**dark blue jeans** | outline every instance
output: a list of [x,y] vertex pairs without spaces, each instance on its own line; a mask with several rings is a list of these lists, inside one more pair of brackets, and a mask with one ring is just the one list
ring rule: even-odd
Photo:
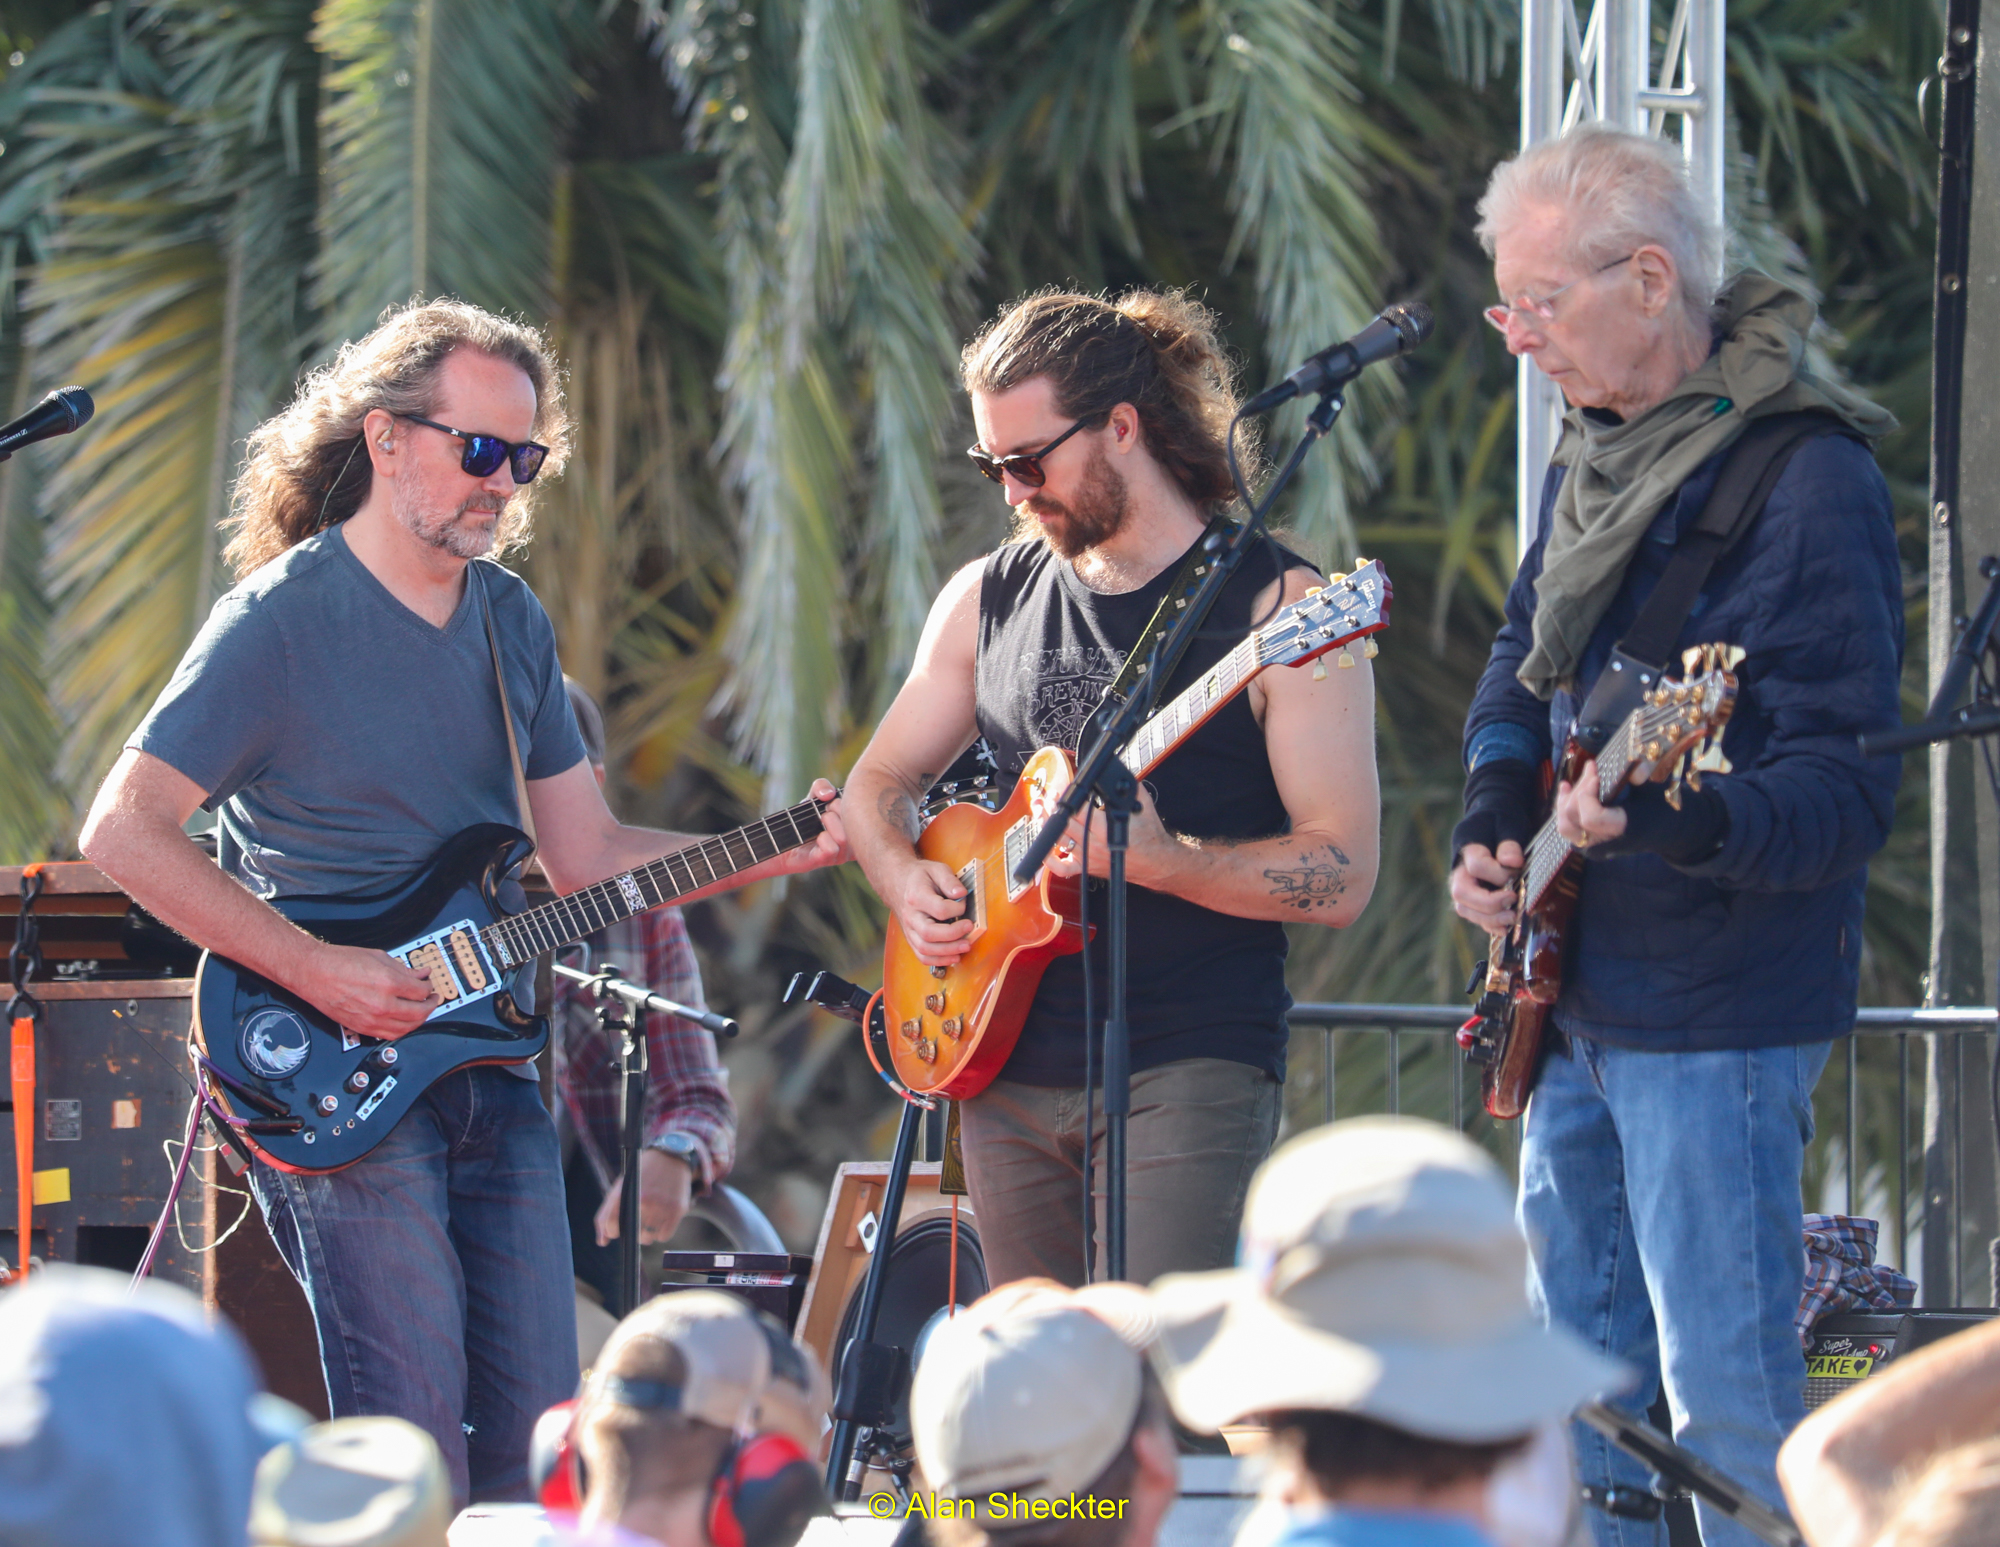
[[[1552,1054],[1526,1114],[1521,1159],[1520,1219],[1531,1248],[1530,1292],[1540,1311],[1638,1372],[1640,1384],[1617,1405],[1642,1415],[1664,1384],[1673,1428],[1681,1443],[1774,1504],[1782,1504],[1773,1466],[1780,1443],[1803,1418],[1804,1357],[1793,1323],[1804,1275],[1801,1163],[1813,1130],[1811,1094],[1830,1051],[1825,1043],[1735,1051],[1648,1053],[1577,1039],[1569,1052]],[[1580,1423],[1575,1429],[1582,1482],[1646,1487],[1647,1470]],[[1588,1511],[1599,1547],[1652,1547],[1667,1540],[1664,1525]],[[1757,1547],[1758,1538],[1705,1505],[1697,1508],[1706,1547]]]
[[371,1155],[339,1172],[299,1177],[257,1163],[251,1180],[276,1245],[304,1289],[314,1314],[332,1416],[395,1415],[426,1428],[442,1448],[459,1503],[527,1500],[527,1458],[532,1425],[546,1408],[573,1395],[578,1375],[573,1281],[557,1139],[535,1083],[495,1066],[462,1070],[436,1083]]

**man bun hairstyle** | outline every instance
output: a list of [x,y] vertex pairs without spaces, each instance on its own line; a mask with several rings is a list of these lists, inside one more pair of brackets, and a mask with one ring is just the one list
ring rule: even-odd
[[1649,244],[1664,248],[1674,259],[1682,303],[1691,321],[1706,329],[1722,286],[1726,238],[1718,215],[1709,211],[1691,183],[1683,156],[1672,142],[1596,122],[1581,124],[1555,139],[1538,143],[1496,167],[1478,206],[1477,236],[1491,257],[1499,234],[1531,207],[1551,207],[1565,214],[1566,260],[1585,273]]
[[[539,331],[525,324],[448,297],[387,308],[370,334],[342,345],[334,359],[307,374],[291,404],[251,432],[224,529],[233,533],[223,555],[239,579],[328,525],[347,519],[361,507],[373,483],[372,461],[362,445],[362,421],[375,408],[399,415],[436,417],[437,379],[444,362],[457,348],[477,350],[521,369],[533,386],[538,401],[533,438],[551,449],[542,472],[558,474],[568,451],[569,427],[556,364]],[[492,552],[497,556],[527,541],[538,483],[516,490],[500,519]]]
[[[1011,303],[966,346],[961,358],[966,390],[994,396],[1041,376],[1051,381],[1059,414],[1100,429],[1118,403],[1130,403],[1139,415],[1146,449],[1205,517],[1217,513],[1236,496],[1225,452],[1228,427],[1238,407],[1233,367],[1220,338],[1216,315],[1184,291],[1129,290],[1115,298],[1046,288]],[[1250,425],[1238,429],[1239,452],[1247,471],[1254,460],[1255,442]]]

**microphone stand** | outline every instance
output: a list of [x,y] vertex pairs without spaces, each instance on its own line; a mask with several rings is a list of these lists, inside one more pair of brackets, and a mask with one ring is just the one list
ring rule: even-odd
[[[1138,779],[1118,756],[1151,714],[1160,685],[1157,673],[1149,671],[1129,700],[1101,705],[1094,722],[1097,735],[1053,814],[1013,870],[1015,882],[1031,882],[1086,801],[1098,796],[1105,809],[1107,864],[1106,942],[1108,986],[1102,1060],[1106,1135],[1107,1206],[1106,1275],[1114,1281],[1126,1278],[1127,1141],[1130,1110],[1130,1036],[1127,1011],[1128,927],[1125,866],[1131,815],[1138,810]],[[1322,393],[1296,446],[1232,541],[1223,544],[1203,582],[1152,653],[1155,660],[1176,653],[1183,641],[1201,628],[1221,592],[1264,532],[1267,514],[1312,447],[1330,430],[1344,406],[1344,380]]]
[[2000,730],[2000,709],[1985,700],[1983,687],[1973,701],[1954,710],[1952,706],[1965,690],[1981,660],[1993,646],[1993,636],[2000,619],[2000,558],[1989,556],[1981,561],[1980,572],[1988,581],[1988,591],[1976,614],[1963,626],[1923,721],[1889,731],[1863,734],[1858,738],[1863,756],[1878,756],[1952,739],[1981,737]]
[[623,1097],[621,1132],[622,1171],[619,1219],[621,1317],[637,1309],[642,1297],[639,1166],[649,1059],[647,1039],[638,1030],[637,1016],[647,1011],[683,1017],[717,1034],[732,1037],[740,1030],[734,1020],[679,1003],[619,977],[614,966],[602,963],[594,974],[553,962],[553,972],[590,989],[597,1004],[597,1017],[606,1037],[618,1033]]

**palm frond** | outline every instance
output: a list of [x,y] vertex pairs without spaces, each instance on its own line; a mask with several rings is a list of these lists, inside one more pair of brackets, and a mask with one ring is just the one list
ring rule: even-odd
[[[1375,311],[1387,256],[1368,191],[1371,159],[1401,159],[1360,109],[1354,40],[1325,9],[1306,0],[1237,0],[1204,6],[1201,57],[1208,70],[1209,94],[1200,111],[1218,158],[1227,157],[1235,222],[1230,248],[1253,253],[1268,372],[1283,375],[1308,354],[1357,331]],[[1374,371],[1356,387],[1357,412],[1336,431],[1337,467],[1306,467],[1291,488],[1289,524],[1311,544],[1345,554],[1351,547],[1350,491],[1366,487],[1374,472],[1363,435],[1370,413],[1387,413],[1395,401],[1392,376]],[[1286,445],[1303,428],[1305,404],[1282,415],[1272,441]]]
[[718,161],[717,232],[729,285],[731,326],[720,375],[724,407],[719,445],[736,498],[739,562],[734,609],[723,643],[731,674],[716,704],[735,721],[738,749],[764,773],[770,800],[789,799],[815,773],[844,708],[838,610],[824,599],[843,547],[847,512],[842,495],[852,477],[851,435],[836,357],[822,342],[809,342],[796,354],[787,348],[784,276],[778,262],[782,189],[797,104],[788,83],[796,60],[797,11],[785,3],[718,19],[684,0],[656,17],[662,50],[688,113],[692,138]]
[[503,312],[540,318],[548,311],[550,197],[567,99],[567,44],[558,7],[532,0],[330,0],[321,7],[314,41],[327,62],[321,121],[325,157],[319,281],[329,339],[365,334],[382,308],[414,296],[449,294]]
[[965,277],[977,253],[963,219],[950,133],[921,97],[915,59],[914,18],[900,0],[807,0],[801,33],[798,127],[781,197],[786,355],[796,359],[814,338],[847,337],[871,393],[875,489],[865,529],[875,690],[866,694],[883,706],[908,664],[938,579],[935,556],[943,515],[934,464],[956,386],[957,320],[965,311]]

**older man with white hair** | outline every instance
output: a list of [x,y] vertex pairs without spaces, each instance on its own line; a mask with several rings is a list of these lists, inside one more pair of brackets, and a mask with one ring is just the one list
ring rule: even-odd
[[[1573,735],[1614,731],[1630,708],[1608,686],[1641,675],[1640,661],[1715,642],[1742,648],[1738,695],[1722,746],[1734,767],[1672,805],[1656,784],[1601,802],[1593,763],[1556,789],[1556,826],[1586,858],[1547,1058],[1525,1118],[1519,1211],[1532,1248],[1531,1290],[1544,1313],[1645,1374],[1629,1402],[1643,1409],[1664,1382],[1676,1433],[1691,1448],[1775,1502],[1774,1454],[1802,1413],[1802,1355],[1792,1324],[1801,1281],[1801,1169],[1815,1079],[1855,1013],[1866,860],[1887,838],[1900,768],[1859,756],[1855,733],[1896,724],[1903,637],[1902,585],[1886,488],[1869,448],[1895,421],[1805,364],[1811,301],[1756,272],[1722,281],[1723,236],[1669,144],[1595,125],[1528,150],[1496,170],[1479,210],[1501,300],[1486,316],[1561,388],[1570,408],[1544,489],[1539,536],[1524,557],[1465,728],[1466,816],[1455,834],[1451,893],[1460,914],[1499,936],[1513,923],[1523,849],[1538,822],[1538,773]],[[1687,541],[1698,525],[1723,525],[1718,477],[1746,430],[1780,414],[1801,434],[1787,460],[1760,449],[1774,481],[1749,480],[1730,537]],[[1578,1437],[1584,1483],[1642,1485],[1644,1477],[1593,1434]],[[1659,1523],[1601,1516],[1605,1543],[1663,1542]],[[1748,1543],[1744,1530],[1704,1511],[1706,1543]],[[1705,572],[1694,555],[1720,543]]]

